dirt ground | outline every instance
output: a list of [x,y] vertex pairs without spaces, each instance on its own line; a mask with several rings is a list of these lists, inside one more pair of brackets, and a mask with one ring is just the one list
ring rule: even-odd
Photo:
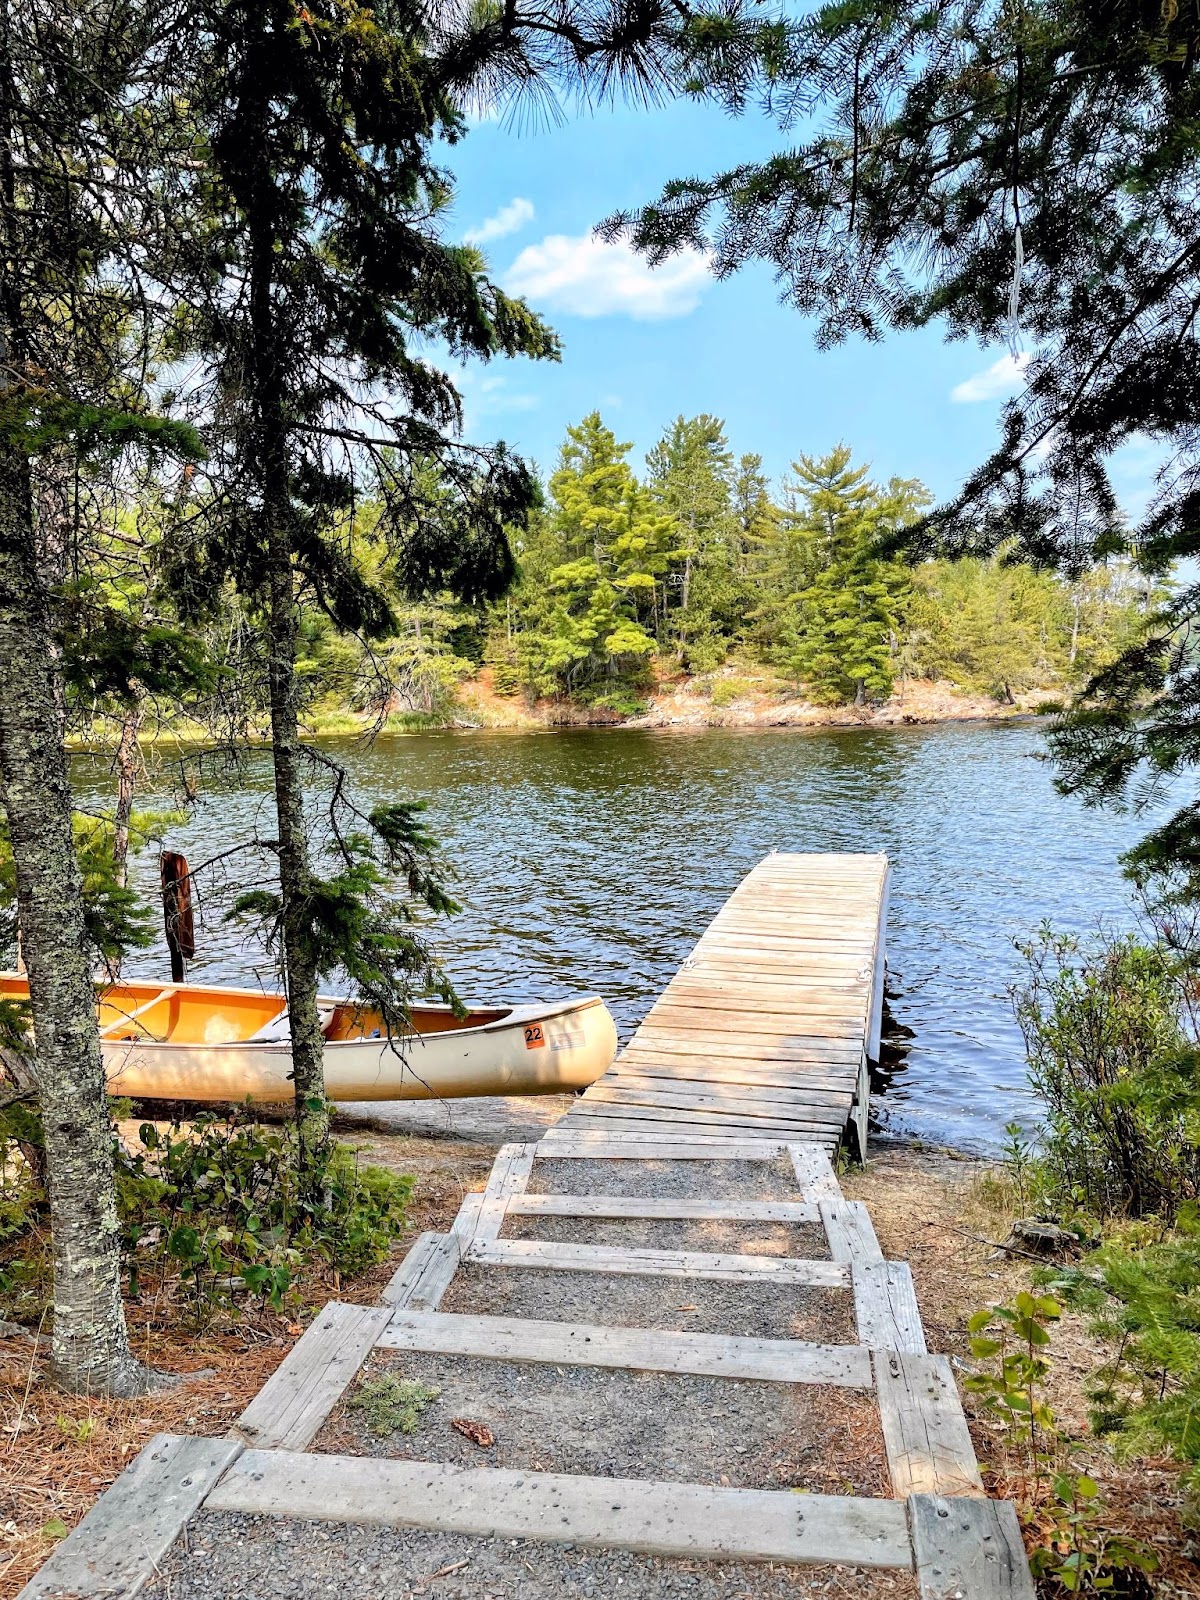
[[[130,1403],[65,1397],[45,1380],[45,1343],[26,1334],[0,1341],[0,1600],[10,1600],[52,1548],[153,1433],[162,1430],[221,1435],[286,1353],[312,1314],[330,1297],[373,1304],[395,1261],[353,1283],[309,1282],[305,1303],[223,1329],[187,1332],[169,1306],[132,1306],[129,1315],[140,1355],[161,1367],[194,1375],[178,1389]],[[885,1254],[910,1261],[931,1345],[961,1364],[966,1353],[965,1319],[979,1307],[1004,1301],[1029,1282],[1030,1264],[995,1251],[1013,1213],[1011,1199],[988,1164],[906,1146],[887,1145],[876,1148],[866,1169],[841,1174],[846,1195],[867,1201]],[[1084,1452],[1106,1498],[1111,1520],[1155,1547],[1162,1563],[1154,1583],[1159,1596],[1200,1595],[1200,1544],[1179,1522],[1178,1470],[1163,1461],[1118,1467],[1098,1444]],[[494,1153],[494,1142],[404,1137],[373,1123],[353,1128],[352,1139],[366,1158],[416,1177],[408,1230],[394,1252],[397,1260],[418,1231],[447,1228],[465,1193],[483,1187]],[[1103,1354],[1077,1318],[1067,1316],[1055,1334],[1051,1399],[1059,1415],[1087,1444],[1084,1382]],[[609,1592],[618,1569],[629,1578],[646,1566],[642,1558],[589,1559],[597,1567],[597,1589]],[[741,1286],[675,1281],[670,1291],[676,1306],[701,1305],[701,1295]],[[515,1309],[477,1303],[475,1282],[463,1274],[447,1298],[446,1309]],[[978,1452],[985,1467],[997,1459],[995,1440],[979,1415],[970,1415]],[[542,1167],[536,1188],[578,1187],[578,1171],[567,1185],[562,1162]],[[359,1549],[361,1534],[309,1532],[304,1524],[297,1537]],[[705,1317],[678,1309],[668,1326],[702,1326]],[[396,1550],[426,1546],[417,1535],[391,1534]],[[546,1563],[531,1547],[521,1553],[529,1575]],[[604,1192],[600,1162],[589,1173],[589,1187]],[[795,1593],[825,1588],[811,1572]],[[830,1582],[829,1593],[853,1592],[853,1585]],[[430,1574],[442,1558],[429,1549]],[[529,1274],[524,1278],[544,1282],[553,1274]],[[461,1441],[482,1460],[487,1452]],[[797,1459],[800,1476],[811,1469]]]

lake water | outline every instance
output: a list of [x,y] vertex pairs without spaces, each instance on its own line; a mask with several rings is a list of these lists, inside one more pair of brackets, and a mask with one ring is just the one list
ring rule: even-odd
[[[1020,1043],[1005,989],[1022,971],[1013,943],[1047,918],[1064,930],[1132,920],[1117,857],[1145,829],[1145,820],[1090,811],[1055,794],[1035,725],[947,724],[894,730],[640,732],[580,731],[526,735],[436,734],[327,744],[348,766],[363,799],[419,798],[428,802],[430,823],[457,865],[465,911],[438,938],[459,993],[471,1000],[514,1002],[596,991],[605,996],[627,1038],[741,876],[767,851],[887,851],[895,867],[888,935],[891,1011],[904,1053],[876,1110],[883,1127],[969,1148],[995,1147],[1007,1120],[1028,1118]],[[169,840],[196,864],[258,828],[271,835],[268,758],[258,751],[237,782],[212,773],[195,813]],[[261,871],[235,856],[207,892],[192,977],[247,982],[253,969],[272,982],[269,965],[220,915],[234,893]],[[99,799],[109,782],[97,764],[80,762],[75,775],[82,794]],[[165,948],[133,959],[129,975],[167,975]],[[135,877],[150,890],[156,885],[156,861],[138,862]]]

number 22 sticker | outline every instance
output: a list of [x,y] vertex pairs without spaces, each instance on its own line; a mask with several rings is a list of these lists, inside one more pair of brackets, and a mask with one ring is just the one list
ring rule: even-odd
[[545,1046],[545,1039],[542,1026],[536,1024],[525,1026],[524,1037],[526,1048],[531,1049],[541,1048]]

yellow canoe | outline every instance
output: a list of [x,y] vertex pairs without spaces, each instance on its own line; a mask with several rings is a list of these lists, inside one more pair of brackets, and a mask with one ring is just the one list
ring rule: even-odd
[[[412,1007],[413,1032],[389,1040],[381,1015],[367,1007],[345,999],[321,999],[326,1087],[331,1099],[347,1101],[398,1100],[569,1092],[592,1084],[610,1066],[618,1048],[615,1024],[602,998],[591,996],[558,1003],[472,1009],[460,1020],[443,1004]],[[251,1100],[275,1103],[291,1099],[291,1051],[286,1006],[282,995],[217,986],[131,983],[107,986],[97,991],[101,1044],[111,1095],[218,1102]],[[27,979],[15,974],[0,974],[0,998],[27,999]]]

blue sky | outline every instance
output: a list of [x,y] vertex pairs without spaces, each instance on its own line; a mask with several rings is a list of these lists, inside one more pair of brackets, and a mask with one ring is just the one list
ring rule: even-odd
[[[936,329],[896,336],[877,346],[854,341],[828,353],[814,349],[811,325],[780,303],[768,269],[754,267],[721,284],[710,279],[700,258],[677,260],[652,274],[624,248],[600,246],[590,231],[608,213],[653,198],[668,177],[702,175],[770,152],[780,136],[757,117],[734,122],[715,109],[682,102],[647,112],[624,108],[569,114],[559,125],[525,128],[483,121],[445,156],[458,185],[451,227],[459,237],[476,237],[503,286],[521,293],[558,329],[565,347],[562,364],[516,362],[475,369],[464,376],[468,436],[479,441],[502,438],[550,471],[566,426],[596,407],[622,439],[633,440],[636,465],[675,415],[709,412],[724,418],[733,450],[758,452],[776,477],[800,451],[817,454],[844,440],[883,479],[893,473],[922,478],[939,497],[950,494],[993,444],[1001,400],[1011,387],[1011,358],[1003,351],[943,342]],[[1117,464],[1116,483],[1135,515],[1145,499],[1153,453],[1131,445]]]

